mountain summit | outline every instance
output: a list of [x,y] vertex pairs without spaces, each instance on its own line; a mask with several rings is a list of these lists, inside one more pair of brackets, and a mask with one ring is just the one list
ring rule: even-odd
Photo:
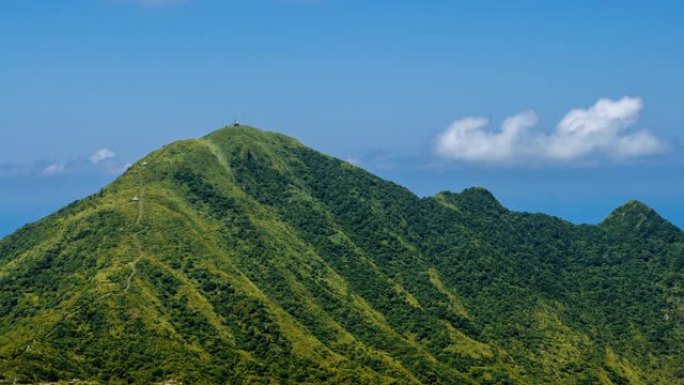
[[659,233],[662,235],[670,234],[676,236],[680,231],[676,226],[663,218],[655,211],[643,203],[635,200],[632,200],[611,212],[607,218],[601,222],[600,226],[612,229],[621,233],[638,232],[646,235],[654,233]]
[[180,381],[189,384],[672,384],[684,381],[684,311],[681,307],[684,289],[684,238],[681,232],[638,203],[617,210],[599,226],[577,226],[553,217],[508,211],[486,190],[478,188],[421,199],[403,187],[381,179],[350,164],[315,151],[286,136],[241,126],[224,128],[200,139],[174,142],[146,156],[99,193],[77,202],[0,240],[0,382],[45,382],[78,378],[95,383],[146,384]]

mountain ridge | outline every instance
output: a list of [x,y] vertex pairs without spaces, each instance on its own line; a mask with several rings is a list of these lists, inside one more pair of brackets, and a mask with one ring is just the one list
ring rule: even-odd
[[551,216],[508,211],[485,189],[475,188],[423,198],[348,163],[311,150],[292,138],[247,127],[227,127],[199,139],[174,142],[144,157],[106,188],[0,240],[0,380],[53,381],[77,377],[104,383],[150,383],[176,379],[191,383],[579,383],[672,383],[681,379],[682,318],[682,235],[656,221],[655,231],[623,231],[633,225],[578,226]]
[[[285,141],[295,145],[305,147],[305,145],[297,139],[278,132],[262,130],[251,126],[243,125],[228,125],[214,131],[199,139],[191,139],[179,140],[166,145],[161,149],[164,149],[176,143],[189,142],[200,140],[207,140],[209,145],[212,137],[240,135],[253,140],[259,137],[270,136],[277,137]],[[610,216],[627,207],[634,207],[634,205],[642,207],[644,211],[652,212],[656,214],[665,221],[681,231],[681,228],[663,217],[652,208],[643,202],[635,199],[631,199],[612,210],[602,221],[596,224],[587,224],[591,226],[597,226],[606,221]],[[490,196],[493,201],[502,208],[507,210],[498,200],[493,193],[483,186],[474,186],[465,188],[460,192],[456,192],[447,190],[441,191],[433,195],[432,198],[438,198],[443,195],[456,195],[478,191]],[[138,164],[144,162],[147,158],[156,154],[160,149],[144,156],[133,164]],[[11,236],[11,235],[32,223],[28,223],[6,235],[2,239]],[[360,169],[366,171],[361,167],[349,164]],[[71,203],[76,203],[82,199],[79,199]],[[537,213],[540,214],[554,216],[549,214],[541,213]],[[524,211],[520,213],[528,213]]]

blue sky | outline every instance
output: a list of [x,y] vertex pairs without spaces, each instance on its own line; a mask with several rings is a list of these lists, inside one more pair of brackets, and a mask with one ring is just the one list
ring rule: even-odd
[[640,199],[680,226],[684,226],[684,182],[680,130],[683,122],[680,93],[684,88],[684,5],[674,1],[445,1],[267,0],[236,1],[198,0],[3,0],[0,11],[0,236],[105,186],[127,163],[172,140],[201,136],[236,118],[263,129],[286,133],[319,150],[350,161],[424,195],[476,185],[488,187],[508,208],[549,213],[577,222],[595,223],[629,199]]

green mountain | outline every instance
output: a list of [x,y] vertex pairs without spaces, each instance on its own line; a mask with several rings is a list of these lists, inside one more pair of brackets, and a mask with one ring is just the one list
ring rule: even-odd
[[350,164],[309,149],[293,139],[243,126],[223,128],[201,139],[175,142],[145,157],[99,193],[73,204],[0,240],[0,382],[60,381],[76,378],[97,383],[148,384],[174,380],[192,384],[684,384],[684,234],[642,203],[631,202],[615,211],[602,224],[577,226],[552,216],[508,211],[483,187],[422,198]]

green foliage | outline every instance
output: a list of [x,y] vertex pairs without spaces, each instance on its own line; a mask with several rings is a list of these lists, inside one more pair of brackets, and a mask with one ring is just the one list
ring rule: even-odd
[[290,138],[242,126],[222,129],[204,138],[173,143],[147,156],[106,189],[0,240],[0,381],[55,381],[79,378],[98,383],[157,384],[171,379],[191,384],[596,384],[674,384],[684,379],[684,239],[682,232],[641,203],[631,202],[617,210],[598,226],[576,226],[554,217],[507,211],[486,189],[478,188],[421,199],[402,187],[382,180],[354,166],[309,149]]

